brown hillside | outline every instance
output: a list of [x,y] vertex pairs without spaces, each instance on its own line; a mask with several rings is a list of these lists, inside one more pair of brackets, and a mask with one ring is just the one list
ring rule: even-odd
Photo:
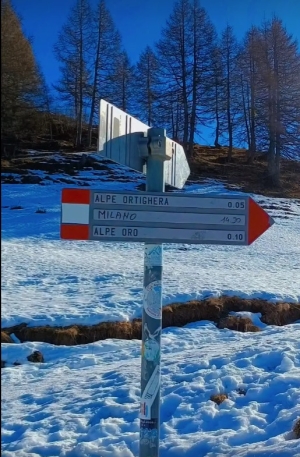
[[[300,161],[289,160],[285,159],[281,159],[281,184],[279,188],[270,187],[267,183],[267,165],[265,157],[262,154],[257,156],[252,164],[247,163],[247,150],[235,148],[231,162],[227,163],[227,147],[218,148],[207,146],[195,145],[193,156],[189,160],[191,170],[190,181],[199,182],[208,178],[220,180],[229,188],[235,188],[237,187],[246,192],[259,194],[272,197],[295,198],[300,199]],[[80,162],[79,156],[73,156],[72,152],[76,152],[69,142],[67,147],[65,141],[55,141],[55,148],[52,150],[46,142],[31,145],[32,149],[42,151],[38,154],[34,155],[28,155],[26,149],[18,150],[10,157],[1,157],[1,164],[2,172],[24,174],[26,169],[42,170],[54,173],[63,171],[66,173],[74,174],[74,167],[78,170],[78,166],[72,162]],[[61,163],[53,161],[51,155],[47,151],[60,151],[55,154],[61,154],[63,160]],[[89,164],[90,168],[96,166],[94,162]],[[96,164],[99,169],[100,164]]]
[[281,186],[278,188],[268,186],[266,178],[267,174],[267,165],[266,160],[262,154],[257,156],[252,164],[247,164],[247,150],[244,149],[234,148],[232,160],[229,164],[227,161],[227,148],[225,147],[219,149],[215,147],[195,145],[193,157],[190,160],[190,166],[192,171],[190,179],[196,181],[208,178],[217,179],[226,183],[228,187],[237,186],[246,192],[259,194],[273,197],[296,198],[300,198],[300,161],[289,160],[285,159],[281,159]]

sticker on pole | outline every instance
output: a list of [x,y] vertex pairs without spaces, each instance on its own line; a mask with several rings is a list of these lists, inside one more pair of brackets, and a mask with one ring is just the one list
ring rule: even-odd
[[155,281],[147,285],[144,289],[144,294],[143,303],[144,309],[147,315],[155,319],[160,319],[162,311],[161,308],[161,301],[162,285],[162,281]]
[[142,395],[140,406],[140,419],[151,419],[151,408],[157,395],[159,389],[160,379],[160,370],[158,364],[154,370],[146,386]]
[[162,255],[163,250],[161,245],[157,245],[147,244],[145,246],[144,256],[144,260],[145,266],[149,267],[162,266]]
[[147,323],[145,323],[144,328],[144,332],[146,336],[144,344],[142,346],[142,357],[143,357],[149,362],[151,362],[155,364],[155,365],[159,364],[160,358],[160,346],[156,339],[160,335],[161,331],[161,326],[159,326],[152,334],[149,330]]
[[145,400],[145,399],[141,401],[140,406],[140,418],[143,419],[151,419],[151,410],[152,402],[149,400]]

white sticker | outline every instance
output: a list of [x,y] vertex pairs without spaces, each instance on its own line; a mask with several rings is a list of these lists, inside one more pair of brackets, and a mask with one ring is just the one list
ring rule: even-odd
[[145,311],[149,316],[155,319],[160,319],[162,314],[161,296],[162,296],[162,281],[154,281],[147,286],[144,290],[144,296],[143,303]]
[[159,363],[160,359],[160,346],[158,342],[155,338],[159,337],[159,336],[161,332],[161,327],[158,327],[152,334],[149,330],[147,323],[145,323],[144,327],[144,331],[145,335],[147,335],[143,344],[142,349],[142,355],[148,362],[152,362],[156,365]]
[[145,246],[145,250],[144,259],[146,267],[162,266],[162,257],[163,249],[161,245],[151,245],[151,244]]
[[144,356],[146,360],[150,362],[155,362],[153,363],[157,364],[159,360],[159,356],[160,350],[159,345],[157,341],[153,339],[147,339],[144,344]]
[[140,419],[151,419],[151,408],[154,402],[159,389],[160,381],[160,370],[159,366],[156,366],[146,386],[142,395],[140,406]]

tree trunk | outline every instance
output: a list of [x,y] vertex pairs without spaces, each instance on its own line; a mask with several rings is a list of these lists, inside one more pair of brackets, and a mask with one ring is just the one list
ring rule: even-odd
[[152,104],[151,89],[150,64],[149,57],[148,55],[147,66],[147,108],[147,112],[148,124],[150,128],[152,125]]
[[188,142],[189,117],[188,112],[188,104],[187,97],[186,82],[184,77],[183,86],[183,96],[184,100],[183,103],[184,119],[183,138],[183,146],[185,150],[187,150]]
[[215,137],[214,145],[216,148],[220,148],[219,140],[220,132],[220,124],[219,105],[219,100],[218,81],[218,77],[216,77],[215,80],[215,116],[216,120]]
[[228,131],[229,135],[229,140],[228,157],[228,162],[231,162],[232,158],[233,146],[233,135],[232,124],[230,120],[230,122]]
[[281,149],[281,136],[279,132],[276,132],[276,138],[275,157],[275,181],[277,186],[281,185],[280,184],[280,167]]
[[126,111],[127,106],[126,100],[126,72],[125,65],[123,69],[122,86],[122,110],[125,111]]
[[184,116],[183,139],[183,146],[185,150],[187,150],[188,142],[189,123],[188,102],[187,90],[186,71],[186,64],[185,57],[186,59],[185,40],[185,32],[184,19],[185,11],[183,14],[182,21],[183,19],[182,28],[182,39],[181,62],[182,85],[183,106]]
[[83,17],[82,6],[81,4],[81,9],[80,14],[81,12],[80,23],[80,30],[79,53],[79,101],[78,118],[77,129],[76,148],[80,148],[82,141],[82,129],[83,107],[83,73],[84,69],[83,52]]
[[99,43],[98,41],[97,51],[97,55],[95,63],[94,76],[93,87],[92,91],[91,104],[89,120],[88,131],[88,143],[89,147],[91,146],[92,142],[92,135],[93,121],[95,109],[96,88],[97,81],[97,77],[99,61],[98,52],[99,54]]
[[247,162],[251,162],[252,161],[251,152],[251,145],[249,127],[248,118],[246,102],[244,91],[243,77],[241,74],[241,83],[242,99],[243,109],[244,119],[246,130],[248,146],[248,153]]
[[255,82],[254,78],[255,74],[254,62],[252,62],[251,70],[251,74],[250,81],[251,81],[250,92],[251,105],[250,112],[250,142],[251,162],[253,161],[255,153],[256,153],[256,137],[255,114],[256,116],[255,109]]
[[194,13],[193,36],[194,34],[193,45],[193,66],[192,89],[192,103],[190,125],[188,151],[189,156],[192,156],[193,153],[194,139],[196,124],[196,119],[197,97],[197,54],[196,50],[197,46],[197,39],[196,20],[196,16]]
[[231,103],[230,76],[230,68],[229,55],[228,53],[227,60],[227,111],[227,119],[228,131],[229,141],[228,154],[227,159],[228,157],[228,162],[230,162],[232,158],[233,142],[232,122],[231,119]]
[[276,162],[275,145],[275,139],[274,134],[272,134],[270,140],[268,151],[268,183],[272,186],[278,186],[279,182],[278,179],[279,177],[277,168],[278,166]]
[[98,25],[98,34],[97,41],[96,56],[94,66],[93,85],[92,92],[91,105],[89,121],[88,130],[88,143],[89,147],[91,146],[92,142],[92,135],[93,121],[95,110],[95,106],[97,86],[98,72],[100,61],[100,56],[101,34],[101,10]]

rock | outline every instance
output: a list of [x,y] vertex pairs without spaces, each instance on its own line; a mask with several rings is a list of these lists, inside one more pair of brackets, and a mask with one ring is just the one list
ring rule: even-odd
[[297,439],[300,439],[300,417],[296,422],[293,428],[293,431]]
[[65,183],[68,184],[74,184],[74,180],[67,178],[61,177],[60,179],[59,177],[59,182]]
[[22,181],[20,181],[24,184],[39,184],[42,180],[42,178],[38,176],[30,175],[26,175],[22,177]]
[[219,405],[223,402],[228,398],[228,395],[226,394],[214,394],[216,395],[211,395],[210,400],[214,402],[218,405]]
[[1,360],[1,368],[4,368],[6,363],[6,361]]
[[39,351],[34,351],[32,354],[27,357],[27,360],[34,363],[44,363],[44,358],[41,352]]
[[239,388],[238,390],[237,388],[237,393],[240,395],[246,395],[247,391],[245,389],[241,388]]
[[86,165],[87,161],[87,156],[86,154],[82,154],[79,161],[78,168],[81,169]]
[[1,183],[6,184],[18,184],[20,183],[19,179],[14,177],[15,176],[10,175],[6,176],[1,175]]

